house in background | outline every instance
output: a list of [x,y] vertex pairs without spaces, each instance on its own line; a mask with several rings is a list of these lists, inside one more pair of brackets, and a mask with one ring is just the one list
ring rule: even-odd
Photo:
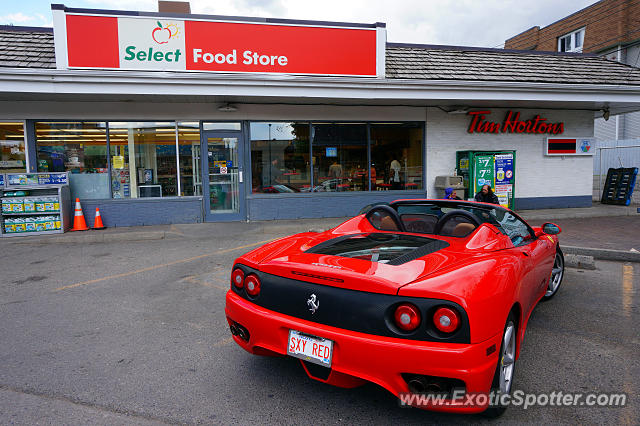
[[[505,49],[547,51],[587,53],[599,55],[606,59],[623,63],[635,67],[640,66],[640,3],[636,0],[602,0],[596,3],[542,28],[535,26],[505,41]],[[640,112],[614,116],[606,121],[602,118],[595,119],[594,137],[601,141],[624,140],[640,138]]]

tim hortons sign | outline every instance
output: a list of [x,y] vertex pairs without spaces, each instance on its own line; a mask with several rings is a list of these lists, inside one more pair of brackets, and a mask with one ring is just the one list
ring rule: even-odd
[[514,112],[509,110],[502,122],[496,122],[490,121],[486,118],[492,111],[486,110],[484,111],[471,111],[467,114],[471,116],[471,121],[468,129],[468,133],[492,133],[496,134],[503,133],[530,134],[547,134],[556,135],[564,133],[564,122],[549,123],[546,118],[536,115],[532,118],[528,120],[522,120],[520,112]]
[[375,25],[355,24],[353,28],[342,26],[300,25],[290,23],[276,24],[261,22],[214,21],[165,18],[155,16],[111,16],[97,10],[95,14],[75,13],[72,9],[54,10],[54,22],[56,41],[56,54],[67,55],[62,67],[72,68],[129,70],[270,73],[349,76],[377,77],[381,67],[379,50],[384,48],[384,29]]

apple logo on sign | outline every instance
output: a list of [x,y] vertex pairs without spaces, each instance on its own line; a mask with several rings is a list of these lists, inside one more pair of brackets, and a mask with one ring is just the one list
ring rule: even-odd
[[[155,42],[159,44],[163,44],[167,43],[172,37],[176,35],[177,32],[177,27],[174,25],[169,25],[164,28],[160,22],[161,21],[157,21],[158,26],[153,29],[152,33],[152,37]],[[173,26],[176,30],[175,32],[170,31]]]

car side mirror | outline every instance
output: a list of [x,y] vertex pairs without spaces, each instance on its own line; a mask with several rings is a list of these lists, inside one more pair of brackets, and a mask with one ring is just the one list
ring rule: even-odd
[[560,233],[561,232],[561,228],[557,225],[552,223],[544,223],[542,227],[542,229],[545,234],[552,235],[556,235]]

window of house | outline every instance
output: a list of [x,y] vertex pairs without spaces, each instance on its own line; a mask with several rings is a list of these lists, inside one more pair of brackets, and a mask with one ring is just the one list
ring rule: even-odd
[[72,198],[79,198],[98,199],[109,198],[106,122],[83,122],[64,121],[60,122],[35,122],[37,161],[38,172],[69,172],[70,176],[69,181]]
[[26,172],[25,140],[24,139],[24,126],[22,122],[0,122],[0,173]]
[[558,38],[558,52],[582,52],[585,31],[584,27],[580,29],[565,35]]

